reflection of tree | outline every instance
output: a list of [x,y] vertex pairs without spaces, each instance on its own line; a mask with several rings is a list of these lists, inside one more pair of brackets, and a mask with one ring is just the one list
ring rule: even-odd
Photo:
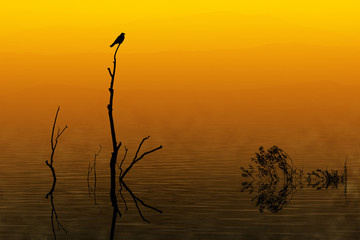
[[256,157],[251,159],[252,164],[246,169],[241,167],[243,177],[244,177],[248,180],[242,183],[242,192],[247,192],[252,195],[252,199],[261,212],[266,208],[271,212],[276,213],[285,207],[291,200],[295,192],[302,188],[305,181],[310,186],[319,190],[321,189],[325,189],[331,186],[337,188],[340,183],[345,184],[345,195],[346,193],[346,184],[347,176],[346,161],[345,163],[344,174],[340,175],[336,169],[331,171],[318,169],[309,173],[306,179],[303,178],[303,170],[295,167],[290,157],[282,150],[275,145],[266,151],[261,146],[259,149],[259,153],[255,153]]
[[243,183],[243,187],[242,191],[247,191],[250,193],[256,195],[251,199],[256,202],[256,204],[261,212],[266,208],[272,212],[275,213],[279,211],[288,204],[291,199],[294,192],[301,188],[301,179],[303,172],[294,166],[290,156],[276,146],[274,146],[266,151],[261,146],[259,149],[259,153],[255,153],[256,157],[251,159],[255,166],[249,164],[249,169],[241,168],[243,172],[242,177],[248,177],[252,180]]
[[58,128],[56,135],[55,137],[55,133],[56,123],[60,107],[58,107],[53,125],[51,139],[51,150],[52,150],[50,158],[50,162],[48,161],[45,162],[52,172],[53,178],[53,182],[52,186],[46,197],[47,200],[50,195],[50,201],[52,209],[51,212],[51,222],[54,239],[56,239],[56,235],[55,228],[54,217],[58,230],[58,231],[63,230],[66,234],[67,232],[66,230],[60,222],[55,208],[54,201],[53,192],[54,194],[56,183],[56,177],[55,170],[53,166],[54,158],[55,151],[60,137],[67,128],[67,126],[66,126],[62,129]]
[[[110,93],[110,97],[108,107],[107,105],[109,119],[112,142],[113,151],[111,155],[110,164],[110,197],[112,204],[113,208],[112,221],[111,226],[110,239],[113,239],[115,230],[116,221],[118,214],[121,218],[121,213],[118,206],[116,190],[116,165],[118,153],[122,143],[117,141],[113,116],[113,108],[114,84],[116,69],[116,56],[121,43],[123,42],[114,42],[118,44],[113,57],[113,69],[107,68],[111,78],[109,91]],[[127,149],[125,146],[125,153],[124,157],[119,166],[120,172],[119,178],[120,180],[120,189],[119,194],[126,205],[125,199],[123,197],[122,192],[123,187],[128,191],[133,198],[139,212],[143,220],[147,221],[146,220],[141,213],[138,206],[138,201],[142,204],[147,207],[151,207],[142,202],[139,198],[136,197],[126,185],[123,181],[123,179],[133,166],[147,155],[162,148],[162,145],[156,148],[146,152],[138,156],[140,150],[143,144],[149,137],[145,137],[140,143],[133,160],[127,168],[123,172],[122,167],[127,154]],[[155,210],[155,208],[151,208]],[[161,211],[156,209],[157,211]]]
[[[93,164],[92,164],[89,162],[87,178],[88,190],[89,196],[91,199],[91,194],[93,198],[95,206],[99,207],[100,213],[100,215],[102,211],[100,206],[97,202],[96,195],[97,177],[96,172],[96,162],[97,158],[100,153],[102,149],[101,144],[99,150],[94,156]],[[94,180],[93,184],[94,185],[90,184],[90,176],[91,172],[94,176]]]
[[256,201],[256,205],[259,209],[259,211],[263,212],[265,208],[274,213],[275,213],[283,209],[291,200],[293,195],[296,191],[302,187],[301,185],[297,186],[292,183],[288,182],[284,185],[274,182],[267,183],[263,182],[259,182],[255,187],[254,182],[248,183],[243,183],[244,187],[241,191],[247,191],[251,194],[253,194],[252,201]]

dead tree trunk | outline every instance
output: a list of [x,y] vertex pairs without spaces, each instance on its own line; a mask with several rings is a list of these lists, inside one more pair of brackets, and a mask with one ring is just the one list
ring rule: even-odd
[[111,228],[110,239],[113,239],[117,214],[121,215],[120,211],[119,211],[117,203],[116,190],[116,163],[119,149],[121,146],[121,142],[117,143],[116,135],[113,117],[113,102],[114,90],[113,88],[116,70],[116,55],[120,45],[119,43],[114,54],[113,67],[112,73],[109,67],[108,71],[111,77],[110,88],[109,87],[110,96],[109,103],[107,107],[110,125],[111,135],[112,139],[113,151],[111,155],[110,164],[110,197],[112,204],[113,208],[113,212],[112,223]]
[[[110,87],[109,89],[110,95],[109,103],[107,107],[109,119],[112,142],[113,151],[111,155],[110,164],[110,196],[113,208],[112,224],[111,225],[110,239],[113,239],[115,230],[117,215],[122,216],[118,206],[116,191],[116,180],[115,182],[116,174],[116,165],[119,150],[121,146],[121,142],[117,141],[114,123],[113,114],[113,110],[114,84],[116,69],[116,56],[121,42],[116,43],[118,45],[115,51],[113,59],[113,69],[107,68],[111,78]],[[120,171],[119,178],[125,187],[126,186],[123,182],[123,179],[132,167],[146,155],[158,150],[162,148],[162,145],[156,148],[146,152],[139,156],[138,155],[142,145],[149,137],[145,137],[141,142],[138,148],[134,158],[129,167],[126,168],[124,172],[122,169],[122,165],[126,157],[127,149],[126,150],[125,155],[119,166],[118,166]],[[137,201],[138,201],[147,207],[149,207],[137,198],[132,195],[134,200],[137,206]],[[140,210],[139,212],[144,221],[146,220],[141,214]],[[151,208],[159,212],[162,212],[152,207]]]

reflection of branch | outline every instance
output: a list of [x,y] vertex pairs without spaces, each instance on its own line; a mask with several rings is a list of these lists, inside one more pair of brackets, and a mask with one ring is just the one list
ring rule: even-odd
[[123,187],[123,186],[120,182],[120,187],[119,194],[124,204],[125,208],[125,213],[128,209],[127,203],[122,193]]
[[125,151],[124,156],[120,164],[118,165],[117,165],[120,171],[120,177],[122,174],[122,165],[124,161],[126,158],[128,150],[128,149],[125,145]]
[[147,137],[143,138],[143,139],[139,145],[139,146],[136,152],[135,156],[133,160],[126,170],[121,174],[120,178],[123,179],[125,176],[134,165],[134,164],[138,162],[145,156],[162,148],[161,144],[160,146],[156,148],[151,150],[144,153],[139,157],[138,156],[138,155],[143,143],[148,139],[149,139],[150,136]]
[[347,199],[347,156],[345,161],[344,168],[344,181],[345,185],[344,190],[345,199]]
[[50,196],[50,200],[52,208],[51,213],[51,222],[53,234],[55,240],[56,240],[56,236],[54,224],[54,217],[55,215],[55,220],[57,224],[58,230],[58,231],[63,230],[67,235],[68,231],[65,228],[60,222],[58,219],[58,216],[56,211],[55,208],[53,200],[53,193],[51,193]]
[[[120,178],[123,172],[122,167],[122,165],[124,161],[126,158],[128,150],[128,149],[125,145],[125,152],[122,160],[120,164],[118,165],[117,165],[119,169],[120,173],[119,174],[119,181],[120,179]],[[127,203],[122,193],[123,187],[121,183],[120,184],[120,188],[118,193],[120,196],[122,201],[123,201],[125,208],[125,213],[128,209]]]
[[[90,197],[92,192],[93,194],[93,195],[95,206],[99,207],[100,213],[100,215],[102,211],[100,206],[97,202],[96,197],[96,187],[97,183],[96,168],[96,161],[97,157],[100,153],[102,149],[102,147],[103,146],[99,145],[99,150],[94,156],[93,164],[92,167],[90,162],[89,161],[88,172],[87,178],[88,190],[89,195]],[[91,171],[94,175],[94,188],[92,188],[89,181]]]
[[151,209],[160,213],[162,213],[162,211],[145,203],[139,198],[136,196],[135,195],[125,183],[123,180],[120,180],[120,186],[124,186],[124,187],[131,196],[132,197],[137,209],[139,214],[143,220],[144,221],[149,223],[149,222],[143,215],[139,207],[138,202],[142,204],[143,206]]

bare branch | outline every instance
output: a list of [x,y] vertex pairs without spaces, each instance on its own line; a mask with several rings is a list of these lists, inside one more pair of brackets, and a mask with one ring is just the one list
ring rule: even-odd
[[107,69],[111,77],[113,77],[113,73],[112,75],[111,70],[112,69],[108,68]]
[[144,142],[145,141],[148,139],[149,139],[150,136],[143,138],[140,144],[139,145],[138,149],[137,150],[133,161],[135,161],[137,158],[137,156],[142,146],[142,145]]
[[[59,138],[68,127],[66,124],[65,126],[58,134],[56,138],[56,139],[60,139]],[[60,129],[60,128],[59,127],[59,129]]]
[[162,145],[156,148],[151,150],[144,153],[139,157],[137,157],[138,154],[144,141],[148,139],[149,137],[150,136],[146,137],[140,143],[134,158],[130,165],[126,169],[122,175],[120,175],[120,179],[124,178],[125,176],[135,164],[136,163],[142,159],[145,156],[162,148]]
[[156,151],[162,148],[162,145],[160,145],[160,146],[154,149],[144,153],[138,158],[133,162],[135,163],[139,161],[146,155]]
[[119,144],[118,144],[116,149],[118,152],[122,144],[120,141]]
[[54,133],[56,124],[58,113],[60,109],[60,106],[58,106],[55,117],[52,130],[51,139],[51,149],[54,150],[54,143],[53,145]]
[[62,134],[67,128],[67,124],[60,132],[60,128],[59,127],[55,138],[54,134],[56,126],[57,119],[60,108],[60,105],[57,109],[53,125],[52,129],[51,140],[50,139],[51,144],[51,148],[52,152],[51,151],[50,161],[45,161],[46,164],[50,169],[52,173],[53,177],[53,184],[51,189],[47,195],[46,194],[46,198],[48,198],[48,196],[52,194],[55,188],[56,180],[56,176],[55,171],[53,167],[53,160],[57,144],[58,144],[58,140]]

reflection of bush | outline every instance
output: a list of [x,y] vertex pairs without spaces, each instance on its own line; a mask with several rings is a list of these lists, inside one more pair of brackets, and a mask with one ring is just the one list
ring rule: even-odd
[[288,204],[292,198],[293,194],[303,186],[303,182],[306,181],[308,185],[318,189],[328,188],[330,186],[337,188],[339,183],[344,183],[346,188],[346,163],[344,174],[340,175],[336,169],[331,171],[318,169],[309,173],[306,179],[303,179],[303,170],[300,169],[294,166],[293,162],[287,153],[276,146],[274,146],[265,151],[263,147],[259,147],[259,152],[255,153],[256,157],[251,159],[252,165],[249,165],[248,170],[241,166],[242,176],[247,178],[249,180],[242,183],[243,186],[241,190],[243,192],[245,191],[252,195],[252,201],[255,201],[257,206],[262,213],[265,208],[274,213],[278,212]]
[[[337,170],[331,170],[331,171],[318,169],[308,174],[306,181],[308,182],[308,186],[310,186],[319,190],[322,189],[327,189],[328,187],[337,188],[339,183],[345,183],[346,181],[346,174],[340,176]],[[346,164],[345,166],[345,173],[346,171]]]
[[263,147],[259,147],[259,153],[255,153],[256,157],[250,159],[255,165],[249,165],[248,169],[241,167],[242,171],[242,176],[249,178],[250,181],[244,182],[242,191],[247,191],[251,194],[255,193],[252,200],[256,201],[256,205],[262,213],[265,208],[274,213],[277,212],[287,205],[295,191],[301,187],[302,170],[299,169],[294,166],[292,161],[288,154],[276,146],[269,148],[266,152]]

